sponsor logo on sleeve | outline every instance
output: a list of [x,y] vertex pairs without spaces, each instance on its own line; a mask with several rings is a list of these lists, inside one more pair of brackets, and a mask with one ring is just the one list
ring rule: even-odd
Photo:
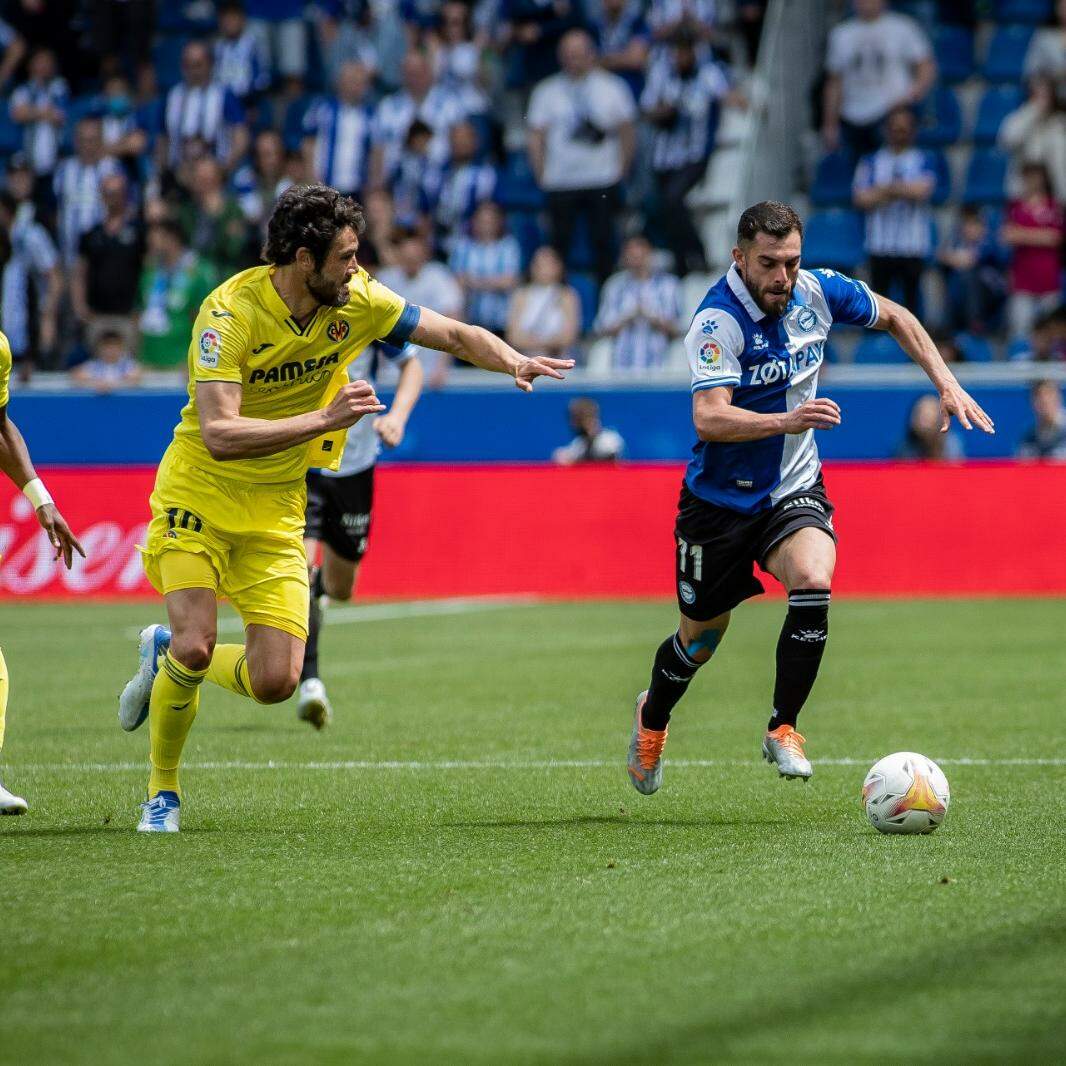
[[217,368],[222,344],[221,336],[215,329],[207,328],[202,331],[199,337],[199,350],[198,363],[200,367],[211,369]]
[[720,343],[711,338],[702,342],[698,349],[698,362],[700,370],[707,372],[718,372],[722,370],[723,350]]
[[341,343],[347,339],[350,331],[350,326],[346,321],[340,320],[336,320],[331,322],[327,329],[327,335],[332,342],[337,343]]

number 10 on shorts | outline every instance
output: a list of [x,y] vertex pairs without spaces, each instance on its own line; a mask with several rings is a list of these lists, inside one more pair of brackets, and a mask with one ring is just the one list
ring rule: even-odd
[[679,563],[679,572],[683,575],[687,574],[688,559],[692,561],[691,578],[698,583],[702,580],[703,558],[703,545],[690,545],[682,539],[678,537]]

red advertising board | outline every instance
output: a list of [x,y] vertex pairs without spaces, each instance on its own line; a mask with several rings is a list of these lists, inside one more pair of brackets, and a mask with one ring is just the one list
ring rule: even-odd
[[[675,465],[637,464],[613,467],[489,466],[381,466],[371,544],[360,582],[362,596],[412,598],[522,593],[556,597],[643,597],[672,595],[672,525],[681,472]],[[971,463],[966,465],[836,464],[826,468],[827,487],[836,506],[841,558],[833,591],[853,595],[1066,594],[1062,547],[1066,518],[1066,464]],[[0,487],[0,596],[7,598],[119,598],[153,595],[143,577],[136,545],[142,542],[154,471],[144,468],[64,468],[41,472],[90,558],[68,573],[56,565],[25,499],[5,481]]]

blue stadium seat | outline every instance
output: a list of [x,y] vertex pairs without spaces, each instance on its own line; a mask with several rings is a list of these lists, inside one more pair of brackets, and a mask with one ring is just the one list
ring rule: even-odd
[[997,29],[990,42],[982,72],[989,81],[999,83],[1017,83],[1021,81],[1025,57],[1033,32],[1032,26],[1009,25]]
[[598,305],[598,288],[595,276],[582,272],[576,272],[568,275],[567,279],[576,291],[580,299],[582,320],[581,327],[582,334],[590,331],[596,316]]
[[854,362],[858,364],[885,363],[904,363],[909,362],[907,355],[898,344],[887,332],[872,331],[865,334],[854,351]]
[[962,129],[962,116],[960,104],[954,90],[945,85],[939,85],[933,89],[922,103],[918,112],[918,144],[925,147],[939,147],[955,143],[960,137]]
[[899,13],[907,15],[929,28],[933,26],[937,19],[937,7],[936,0],[897,0],[892,5],[893,10]]
[[545,201],[544,196],[537,184],[525,152],[513,152],[508,154],[502,169],[496,191],[496,199],[505,209],[534,211],[543,209]]
[[928,153],[936,175],[936,182],[930,202],[935,206],[943,205],[950,199],[952,192],[952,176],[948,161],[944,153],[936,150],[932,150]]
[[476,131],[478,142],[478,153],[477,158],[479,162],[484,162],[490,157],[496,137],[493,119],[488,114],[472,114],[467,116],[466,121],[472,125]]
[[592,269],[595,264],[595,258],[591,235],[587,221],[584,217],[579,216],[572,235],[566,264],[567,270],[586,271]]
[[979,105],[972,138],[976,144],[994,145],[1001,124],[1007,115],[1021,107],[1025,100],[1025,95],[1018,85],[1001,85],[990,87],[982,97]]
[[153,48],[153,63],[160,92],[165,93],[181,80],[181,51],[190,38],[186,36],[171,36],[157,41]]
[[965,332],[959,334],[954,338],[964,360],[968,362],[992,362],[996,358],[991,345],[986,338]]
[[281,123],[281,131],[286,150],[291,151],[298,151],[301,145],[304,137],[303,122],[308,110],[317,97],[310,94],[304,94],[291,100],[285,108]]
[[933,32],[933,45],[941,78],[948,83],[957,83],[965,80],[973,73],[975,65],[973,33],[962,26],[940,25]]
[[207,35],[212,33],[216,27],[213,5],[197,5],[207,13],[207,17],[190,16],[186,10],[187,4],[173,2],[154,5],[157,9],[156,18],[156,30],[165,37],[177,34],[188,34]]
[[852,184],[856,162],[850,152],[841,150],[826,154],[819,160],[810,194],[811,201],[815,206],[822,207],[851,206],[852,198]]
[[8,107],[4,104],[0,109],[0,156],[8,156],[22,149],[23,143],[23,129],[10,118]]
[[864,239],[862,218],[857,211],[840,208],[821,211],[811,215],[806,224],[804,238],[804,260],[812,265],[829,267],[847,272],[852,271],[864,260]]
[[1016,338],[1008,343],[1006,354],[1007,360],[1015,360],[1027,357],[1031,347],[1028,338]]
[[993,148],[980,148],[975,150],[967,170],[962,200],[968,204],[1000,204],[1004,199],[1004,189],[1008,160],[1004,154]]
[[548,242],[537,212],[516,211],[507,213],[507,224],[509,232],[515,237],[519,244],[521,252],[521,261],[523,269],[527,269],[535,249]]
[[1016,23],[1025,23],[1033,25],[1038,25],[1046,21],[1052,12],[1053,0],[996,0],[993,11],[994,21],[1001,24]]

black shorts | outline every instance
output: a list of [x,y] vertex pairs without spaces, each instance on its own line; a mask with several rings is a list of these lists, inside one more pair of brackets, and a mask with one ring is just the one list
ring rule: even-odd
[[675,531],[676,543],[675,559],[676,587],[680,612],[694,621],[706,621],[731,610],[746,599],[762,593],[765,587],[754,575],[754,563],[762,566],[773,548],[785,537],[804,527],[820,528],[836,541],[831,519],[834,510],[820,477],[814,485],[780,500],[771,509],[749,515],[713,505],[699,498],[683,485]]
[[360,562],[366,550],[370,530],[373,500],[374,466],[364,471],[347,477],[327,476],[313,469],[307,473],[307,500],[305,520],[305,537],[325,543],[342,558],[354,563]]

